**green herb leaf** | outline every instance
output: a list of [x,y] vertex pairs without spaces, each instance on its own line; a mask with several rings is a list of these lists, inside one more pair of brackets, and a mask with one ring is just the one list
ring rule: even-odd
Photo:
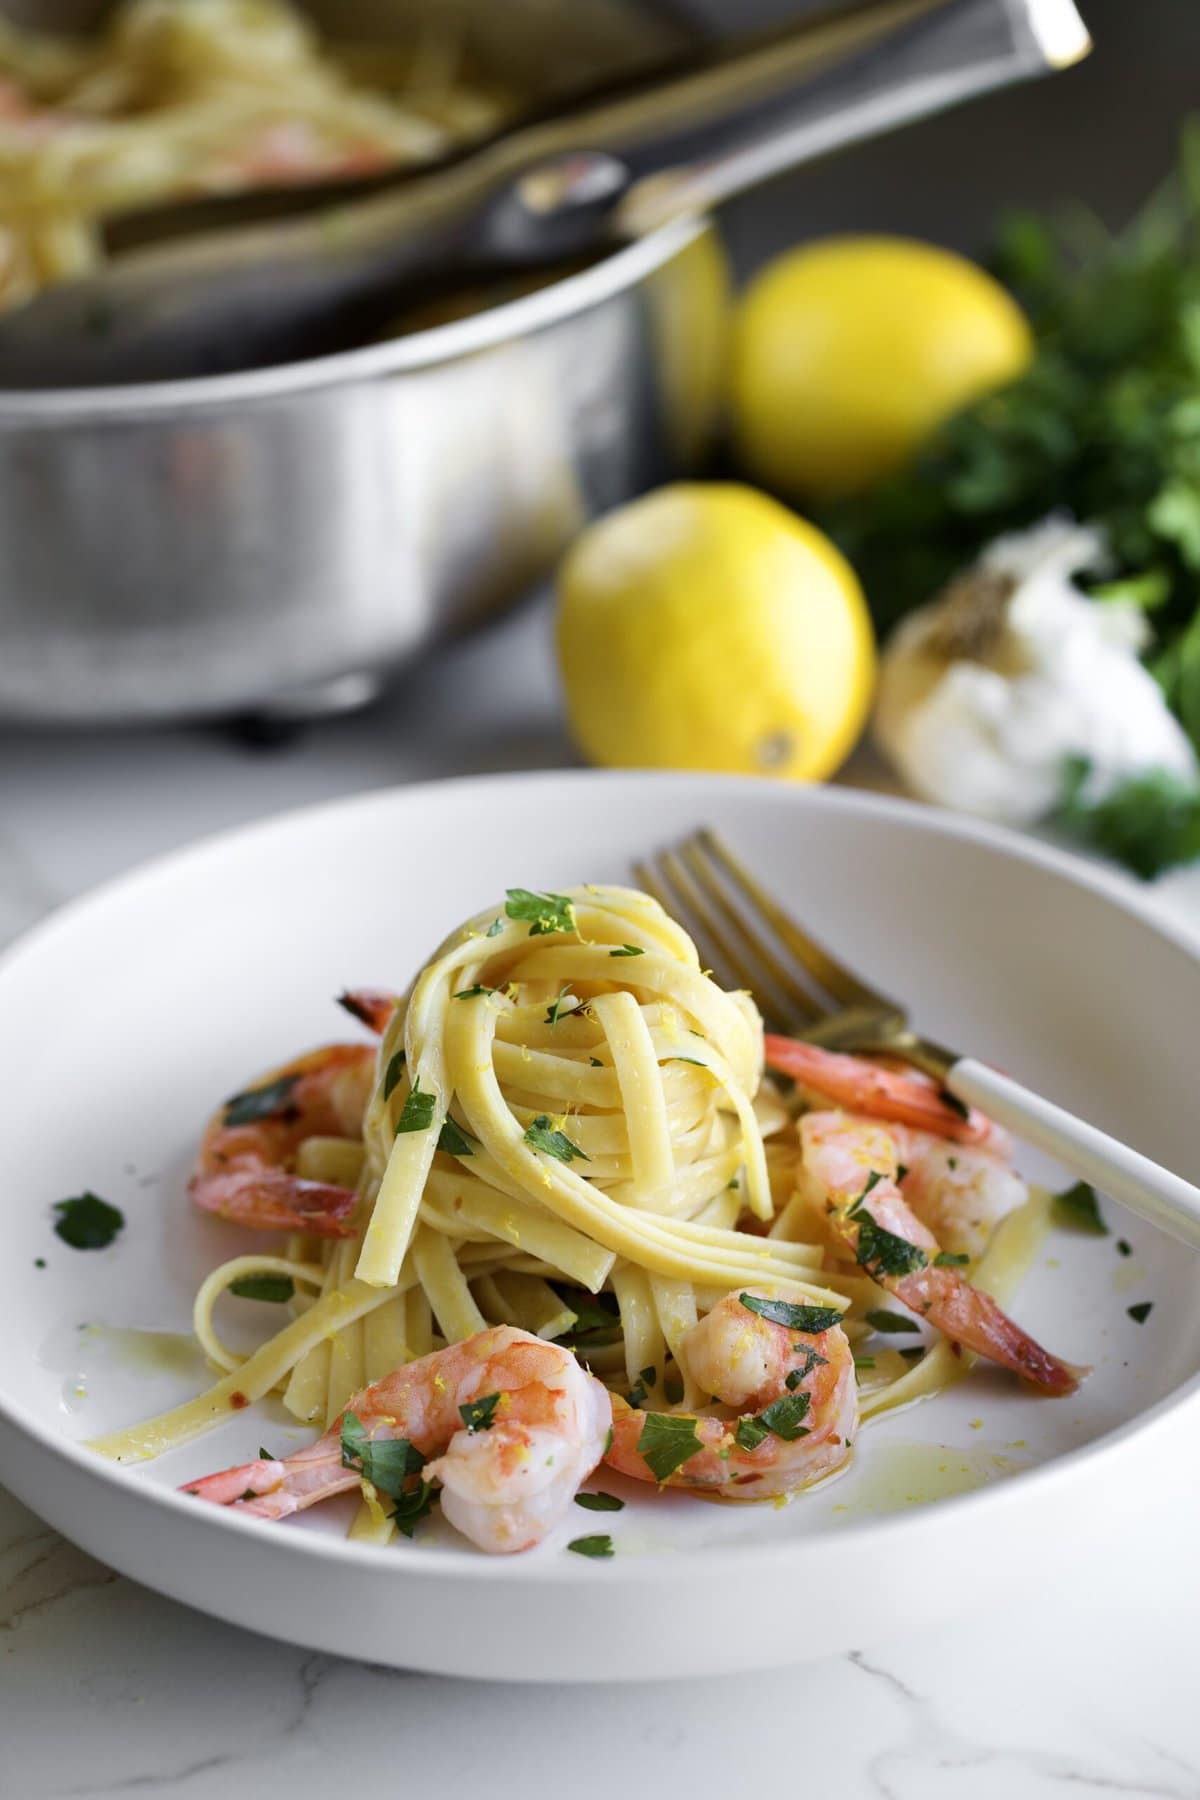
[[637,1448],[657,1481],[662,1482],[703,1448],[697,1431],[695,1419],[689,1416],[649,1413],[645,1417]]
[[796,1391],[781,1397],[764,1409],[759,1416],[760,1422],[778,1437],[790,1442],[808,1434],[808,1429],[802,1423],[810,1411],[811,1399],[807,1392]]
[[870,1170],[862,1189],[848,1213],[849,1218],[855,1218],[862,1207],[865,1200],[873,1190],[883,1179],[883,1175],[878,1170]]
[[436,1102],[435,1094],[421,1091],[419,1075],[405,1101],[396,1125],[396,1135],[424,1131],[432,1126]]
[[491,1428],[495,1421],[495,1416],[501,1397],[500,1392],[496,1392],[469,1403],[460,1405],[458,1409],[464,1425],[470,1434]]
[[617,948],[611,949],[609,953],[610,957],[634,957],[644,954],[643,948],[625,944]]
[[422,1480],[413,1490],[397,1496],[391,1517],[402,1534],[411,1540],[414,1536],[417,1524],[430,1514],[438,1497],[432,1483]]
[[843,1315],[838,1309],[799,1304],[773,1299],[764,1299],[743,1292],[739,1296],[740,1303],[748,1310],[769,1321],[793,1330],[815,1335],[830,1329],[840,1323]]
[[853,1360],[856,1368],[867,1369],[874,1369],[876,1366],[876,1358],[872,1356],[863,1355],[865,1356],[855,1356]]
[[1081,843],[1109,856],[1146,882],[1171,868],[1188,864],[1200,857],[1200,781],[1162,768],[1126,778],[1100,798],[1089,799],[1085,789],[1091,765],[1078,758],[1069,766],[1064,784],[1064,798],[1056,821]]
[[591,1161],[589,1157],[560,1131],[554,1129],[548,1116],[542,1114],[534,1120],[524,1133],[524,1140],[533,1147],[565,1163],[578,1159]]
[[675,1062],[687,1064],[698,1067],[706,1070],[710,1066],[700,1059],[677,1055],[672,1055],[662,1059],[664,1063],[669,1062]]
[[735,1441],[742,1450],[749,1452],[754,1450],[771,1435],[769,1428],[754,1416],[745,1415],[737,1421],[734,1431]]
[[902,1163],[898,1163],[895,1177],[897,1185],[902,1184],[907,1177],[909,1172],[908,1166]]
[[385,1074],[383,1089],[383,1096],[385,1100],[390,1097],[402,1076],[406,1063],[406,1052],[401,1048],[390,1058]]
[[961,1267],[967,1265],[970,1260],[968,1253],[952,1253],[943,1251],[938,1253],[934,1259],[934,1267]]
[[379,1490],[393,1498],[400,1498],[409,1477],[419,1474],[426,1459],[407,1438],[372,1438],[357,1415],[348,1411],[343,1418],[341,1434],[341,1458],[343,1467],[356,1470]]
[[1139,1324],[1144,1323],[1152,1310],[1153,1302],[1142,1302],[1130,1306],[1127,1310],[1128,1316]]
[[456,992],[452,997],[457,1000],[462,1000],[487,995],[494,992],[494,988],[477,982],[472,986]]
[[812,1345],[802,1345],[797,1341],[793,1346],[793,1354],[800,1355],[800,1363],[786,1376],[785,1385],[790,1391],[795,1388],[818,1366],[827,1366],[829,1359],[819,1354]]
[[628,1396],[628,1403],[635,1408],[643,1407],[649,1392],[653,1387],[657,1378],[657,1372],[654,1366],[649,1366],[640,1370],[637,1379]]
[[443,1122],[439,1135],[437,1148],[454,1156],[465,1157],[473,1156],[475,1149],[475,1142],[448,1116]]
[[506,913],[509,919],[530,922],[530,936],[573,932],[575,928],[574,902],[568,897],[554,894],[543,894],[519,888],[506,890]]
[[614,1441],[614,1433],[613,1428],[611,1424],[607,1431],[603,1454],[606,1457],[612,1450]]
[[284,1303],[294,1298],[295,1284],[291,1276],[268,1273],[241,1277],[229,1284],[228,1292],[238,1297],[270,1303]]
[[570,991],[570,984],[564,984],[548,1008],[545,1018],[545,1023],[555,1028],[561,1017],[566,1017],[582,1009],[582,1003],[577,999],[563,1011],[563,1002]]
[[1117,1240],[1115,1246],[1118,1253],[1123,1257],[1129,1257],[1132,1253],[1132,1247],[1128,1241],[1122,1238]]
[[624,1509],[625,1502],[618,1497],[603,1491],[596,1492],[580,1492],[575,1495],[575,1503],[584,1509],[599,1512],[612,1512]]
[[1078,1181],[1071,1188],[1053,1197],[1053,1220],[1057,1227],[1095,1236],[1108,1235],[1108,1229],[1099,1210],[1098,1200],[1094,1188],[1086,1181]]
[[53,1211],[59,1215],[54,1225],[55,1234],[72,1248],[80,1250],[108,1248],[125,1225],[124,1215],[119,1209],[89,1190],[54,1204]]
[[504,929],[504,923],[502,917],[496,917],[483,935],[487,938],[493,938],[499,935]]
[[566,1548],[575,1554],[594,1559],[607,1559],[612,1557],[614,1553],[613,1539],[607,1534],[596,1534],[578,1538],[569,1542]]
[[288,1110],[292,1093],[299,1079],[298,1075],[287,1075],[278,1078],[258,1088],[236,1094],[225,1101],[223,1122],[227,1126],[236,1127],[278,1116]]
[[604,1295],[593,1296],[585,1291],[558,1286],[555,1290],[575,1315],[575,1321],[568,1335],[575,1335],[599,1331],[611,1333],[619,1325],[619,1316],[614,1298]]
[[272,1461],[276,1460],[272,1452],[260,1444],[258,1451],[259,1460]]
[[919,1331],[920,1327],[917,1321],[907,1316],[883,1309],[870,1311],[865,1314],[866,1322],[872,1326],[875,1331],[884,1334],[911,1333]]
[[921,1248],[879,1226],[870,1214],[856,1209],[854,1216],[858,1225],[856,1262],[875,1278],[904,1276],[926,1266],[929,1259]]

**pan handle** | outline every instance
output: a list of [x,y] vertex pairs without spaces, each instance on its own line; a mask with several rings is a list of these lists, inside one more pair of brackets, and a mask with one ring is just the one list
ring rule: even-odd
[[627,146],[622,153],[632,179],[615,214],[622,231],[636,236],[680,214],[705,210],[791,167],[1009,83],[1070,66],[1088,53],[1091,39],[1072,0],[899,0],[833,22],[823,40],[816,32],[776,43],[711,73],[707,116],[663,130],[661,122],[652,142]]

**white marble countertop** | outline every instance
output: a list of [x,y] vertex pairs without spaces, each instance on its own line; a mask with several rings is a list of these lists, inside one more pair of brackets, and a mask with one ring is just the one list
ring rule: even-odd
[[[1200,1456],[1146,1473],[1145,1537],[1047,1595],[1036,1616],[988,1612],[839,1658],[733,1681],[568,1689],[488,1687],[386,1671],[282,1646],[187,1611],[92,1562],[0,1492],[0,1794],[18,1799],[111,1795],[307,1800],[330,1789],[522,1796],[556,1786],[580,1800],[622,1789],[629,1794],[770,1790],[836,1792],[840,1800],[1038,1800],[1068,1794],[1200,1798],[1200,1714],[1195,1703],[1195,1622],[1200,1616],[1200,1563],[1193,1526]],[[570,763],[556,705],[544,609],[535,607],[406,681],[373,713],[327,725],[278,752],[251,751],[218,732],[94,735],[0,733],[0,942],[56,904],[136,862],[218,829],[316,800],[430,776]],[[1200,937],[1200,871],[1161,882],[1156,902]],[[874,786],[879,773],[864,759],[852,774]]]

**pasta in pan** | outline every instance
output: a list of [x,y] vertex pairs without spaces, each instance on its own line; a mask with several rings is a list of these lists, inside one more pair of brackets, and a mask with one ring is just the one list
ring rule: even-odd
[[[325,1430],[315,1449],[203,1479],[194,1491],[274,1516],[361,1483],[357,1535],[386,1542],[436,1476],[461,1528],[488,1548],[518,1548],[543,1534],[542,1513],[495,1498],[493,1458],[516,1454],[526,1477],[549,1430],[544,1466],[585,1476],[602,1455],[621,1473],[743,1499],[784,1496],[844,1466],[861,1422],[939,1391],[987,1354],[1050,1391],[1069,1392],[1077,1377],[999,1312],[1029,1257],[1040,1217],[987,1121],[956,1115],[917,1077],[869,1068],[935,1128],[928,1132],[831,1105],[828,1088],[856,1077],[853,1061],[784,1040],[767,1040],[767,1058],[785,1079],[764,1075],[763,1026],[749,994],[724,992],[701,967],[693,943],[650,897],[625,888],[584,887],[562,895],[510,889],[503,909],[476,916],[443,942],[403,997],[359,991],[343,1002],[379,1034],[378,1045],[333,1045],[294,1060],[228,1101],[207,1130],[192,1191],[198,1204],[240,1224],[288,1231],[282,1252],[239,1254],[210,1274],[196,1296],[194,1329],[219,1379],[195,1401],[94,1444],[104,1455],[134,1461],[179,1445],[272,1392],[295,1419]],[[223,1343],[215,1312],[225,1293],[289,1300],[290,1322],[248,1357]],[[962,1218],[983,1256],[942,1248],[904,1198],[939,1182],[945,1238],[947,1182],[968,1199]],[[391,1513],[380,1502],[380,1444],[408,1446],[390,1477]],[[899,1330],[946,1333],[901,1353],[882,1340],[900,1319]],[[609,1422],[582,1441],[580,1417]],[[431,1424],[450,1389],[458,1410]],[[913,1315],[881,1312],[894,1297]]]

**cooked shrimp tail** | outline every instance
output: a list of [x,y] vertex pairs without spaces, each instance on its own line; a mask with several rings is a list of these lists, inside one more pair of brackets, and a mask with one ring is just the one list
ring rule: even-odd
[[300,1231],[325,1238],[353,1235],[350,1219],[358,1201],[354,1189],[303,1179],[294,1172],[295,1157],[304,1139],[313,1136],[358,1138],[374,1078],[376,1052],[373,1046],[336,1044],[306,1054],[265,1075],[226,1102],[206,1127],[189,1191],[197,1207],[250,1229]]
[[865,1058],[830,1051],[804,1041],[768,1034],[763,1041],[766,1067],[792,1078],[800,1088],[857,1114],[894,1121],[964,1143],[982,1143],[993,1137],[998,1129],[985,1115],[948,1097],[929,1076],[915,1069],[900,1070]]
[[[581,1367],[570,1351],[513,1327],[499,1325],[404,1366],[357,1394],[344,1413],[316,1443],[282,1460],[261,1459],[187,1483],[184,1491],[260,1518],[278,1519],[352,1489],[370,1474],[370,1445],[403,1440],[420,1479],[442,1484],[442,1509],[450,1523],[485,1551],[512,1552],[536,1545],[561,1518],[581,1484],[601,1460],[612,1417],[607,1389]],[[356,1431],[344,1449],[343,1429],[351,1415]]]
[[343,1009],[378,1035],[383,1035],[397,1006],[397,998],[394,994],[371,988],[347,989],[337,996],[338,1003]]
[[879,1123],[838,1112],[811,1112],[800,1123],[803,1172],[814,1185],[832,1228],[871,1278],[955,1342],[1014,1372],[1049,1394],[1073,1393],[1084,1371],[1053,1356],[1001,1310],[994,1300],[972,1285],[960,1268],[938,1263],[943,1254],[937,1239],[911,1209],[898,1184],[898,1153],[893,1135]]

